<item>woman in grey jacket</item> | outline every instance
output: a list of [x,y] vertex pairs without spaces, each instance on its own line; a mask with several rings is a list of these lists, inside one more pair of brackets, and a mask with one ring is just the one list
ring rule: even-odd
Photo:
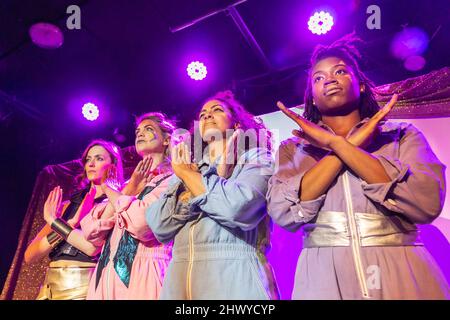
[[[194,131],[200,134],[202,142],[201,153],[204,159],[191,163],[190,149],[184,141],[173,147],[172,158],[172,167],[175,173],[165,194],[147,210],[147,221],[157,239],[164,243],[173,241],[173,258],[169,266],[163,285],[161,299],[278,299],[279,295],[273,272],[266,258],[266,253],[270,246],[271,223],[266,211],[265,194],[267,190],[267,183],[273,170],[273,162],[270,152],[270,142],[261,147],[261,142],[266,141],[269,134],[263,125],[254,119],[234,98],[230,91],[220,92],[206,101],[199,114],[198,125]],[[251,141],[245,146],[246,141],[245,136]]]

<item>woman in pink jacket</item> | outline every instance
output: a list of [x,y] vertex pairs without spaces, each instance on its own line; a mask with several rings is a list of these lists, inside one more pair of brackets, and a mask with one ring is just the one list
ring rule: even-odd
[[172,174],[170,163],[167,158],[171,135],[175,128],[173,123],[168,120],[166,116],[160,113],[147,113],[137,119],[136,136],[135,144],[137,152],[144,159],[138,164],[127,185],[119,192],[111,179],[104,177],[104,181],[101,186],[108,198],[103,204],[96,207],[82,220],[81,225],[85,237],[94,244],[103,246],[102,253],[99,259],[94,275],[90,281],[87,299],[121,300],[130,299],[158,299],[166,269],[171,257],[171,244],[164,245],[157,241],[146,222],[145,215],[146,209],[163,194],[166,189],[169,178]]

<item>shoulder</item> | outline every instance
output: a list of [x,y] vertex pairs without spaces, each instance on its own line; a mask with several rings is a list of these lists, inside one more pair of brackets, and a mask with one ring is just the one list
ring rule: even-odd
[[395,132],[399,133],[399,136],[401,140],[407,139],[413,136],[418,137],[421,139],[425,139],[421,131],[415,126],[411,123],[405,122],[400,122],[386,121],[381,125],[381,129],[383,133]]
[[239,163],[248,163],[257,160],[258,162],[262,161],[263,162],[267,162],[267,161],[271,162],[273,158],[271,151],[266,148],[262,148],[258,147],[257,148],[253,148],[246,151],[239,157],[238,162]]

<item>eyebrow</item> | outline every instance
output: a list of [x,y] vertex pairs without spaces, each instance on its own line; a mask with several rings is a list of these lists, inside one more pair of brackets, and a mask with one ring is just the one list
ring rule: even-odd
[[[96,154],[94,155],[93,156],[94,157],[96,157],[101,156],[105,156],[102,154]],[[86,156],[86,160],[88,158],[91,158],[92,156]]]
[[[337,64],[333,66],[332,69],[333,69],[339,66],[347,67],[347,65],[343,64]],[[319,70],[315,72],[314,71],[313,76],[317,73],[325,73],[324,71],[320,70]]]
[[[150,127],[155,130],[154,126],[150,124],[146,125],[142,128],[147,129],[145,128]],[[136,132],[140,129],[138,128],[136,128],[135,131]]]
[[[216,104],[212,106],[211,105],[210,109],[217,107],[219,107],[223,108],[224,107],[220,104]],[[205,109],[202,109],[200,113],[201,114],[203,112],[205,112]]]

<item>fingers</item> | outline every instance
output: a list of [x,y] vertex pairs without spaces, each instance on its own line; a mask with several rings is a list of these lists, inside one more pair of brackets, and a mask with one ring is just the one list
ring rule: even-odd
[[183,143],[184,147],[184,161],[187,165],[188,164],[192,161],[190,161],[190,152],[188,147],[187,144]]
[[392,109],[396,103],[398,99],[398,94],[394,94],[388,103],[373,116],[371,120],[375,121],[377,123],[381,121]]
[[292,130],[292,133],[293,135],[302,139],[305,139],[305,135],[303,131],[297,130]]
[[180,164],[181,163],[180,158],[180,152],[181,143],[178,144],[172,148],[172,163],[176,164]]
[[54,209],[57,209],[60,205],[62,201],[62,190],[58,185],[57,193],[55,201],[55,206],[57,207]]
[[289,109],[280,101],[277,102],[277,107],[285,114],[290,118],[296,122],[297,124],[301,125],[302,123],[303,118],[296,113]]
[[139,161],[139,162],[135,169],[136,172],[140,172],[143,166],[143,164],[145,157],[143,160]]
[[145,156],[143,160],[142,159],[143,164],[141,168],[141,172],[143,172],[143,173],[148,171],[151,167],[151,162],[152,164],[151,158],[149,156]]
[[396,103],[398,99],[398,94],[394,94],[388,103],[384,106],[382,110],[387,110],[386,114],[391,110]]

